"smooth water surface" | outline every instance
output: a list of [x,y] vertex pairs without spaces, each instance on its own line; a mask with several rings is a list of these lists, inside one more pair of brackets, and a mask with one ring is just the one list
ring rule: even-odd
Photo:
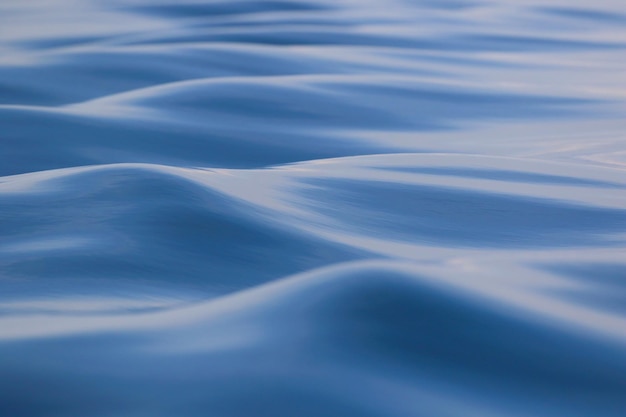
[[522,417],[624,417],[626,413],[626,12],[623,1],[533,0],[5,0],[0,3],[0,416],[5,417]]

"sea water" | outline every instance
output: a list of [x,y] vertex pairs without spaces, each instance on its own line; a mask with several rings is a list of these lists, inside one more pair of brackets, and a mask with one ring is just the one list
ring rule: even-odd
[[626,12],[624,1],[534,0],[3,0],[0,4],[0,417],[29,417],[621,417],[626,415]]

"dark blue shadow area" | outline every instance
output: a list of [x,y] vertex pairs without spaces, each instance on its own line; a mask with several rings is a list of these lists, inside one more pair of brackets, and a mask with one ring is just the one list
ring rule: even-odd
[[[420,50],[432,50],[488,52],[522,51],[543,52],[588,50],[609,49],[622,50],[626,48],[626,44],[618,41],[609,42],[565,39],[548,39],[530,36],[471,34],[454,35],[441,38],[415,38],[390,35],[380,36],[360,32],[347,33],[332,27],[302,28],[290,26],[283,28],[254,27],[254,28],[244,27],[235,32],[228,31],[223,33],[212,31],[203,35],[193,34],[172,35],[165,37],[160,36],[141,40],[141,44],[159,44],[205,42],[222,42],[282,46],[311,45],[342,46],[360,46],[402,48]],[[128,45],[137,44],[133,41],[128,41]]]
[[338,221],[338,226],[347,231],[425,244],[478,247],[534,247],[617,244],[617,240],[612,240],[612,234],[626,232],[626,211],[571,204],[562,201],[450,188],[419,185],[407,185],[375,181],[347,180],[307,180],[306,187],[301,193],[309,203],[305,206],[315,212],[329,216],[331,225]]
[[382,147],[367,144],[355,145],[340,137],[329,135],[320,138],[313,132],[301,132],[259,131],[247,126],[218,119],[208,119],[204,126],[200,120],[189,124],[154,120],[116,120],[86,117],[77,117],[61,114],[15,110],[0,110],[0,118],[6,128],[0,135],[0,174],[9,175],[27,172],[85,165],[136,162],[191,166],[242,168],[260,167],[302,160],[352,155],[360,152],[377,153]]
[[301,12],[325,10],[331,8],[318,2],[294,1],[276,1],[272,0],[266,1],[249,0],[243,1],[239,0],[231,1],[222,1],[204,2],[198,2],[174,4],[170,4],[166,3],[162,4],[144,5],[137,7],[132,7],[129,9],[141,13],[151,13],[163,16],[167,18],[195,18],[205,16],[211,17],[234,16],[253,13],[292,12]]

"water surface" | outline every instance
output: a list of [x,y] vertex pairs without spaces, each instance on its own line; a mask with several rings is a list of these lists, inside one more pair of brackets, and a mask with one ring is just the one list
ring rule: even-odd
[[577,417],[626,415],[626,89],[626,14],[621,1],[507,0],[334,0],[224,1],[122,0],[4,0],[0,6],[0,416],[414,417]]

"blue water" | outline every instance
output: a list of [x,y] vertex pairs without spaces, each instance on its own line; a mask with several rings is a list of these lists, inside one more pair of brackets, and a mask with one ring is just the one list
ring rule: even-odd
[[0,417],[624,417],[626,413],[626,14],[623,1],[509,0],[3,0],[0,4]]

